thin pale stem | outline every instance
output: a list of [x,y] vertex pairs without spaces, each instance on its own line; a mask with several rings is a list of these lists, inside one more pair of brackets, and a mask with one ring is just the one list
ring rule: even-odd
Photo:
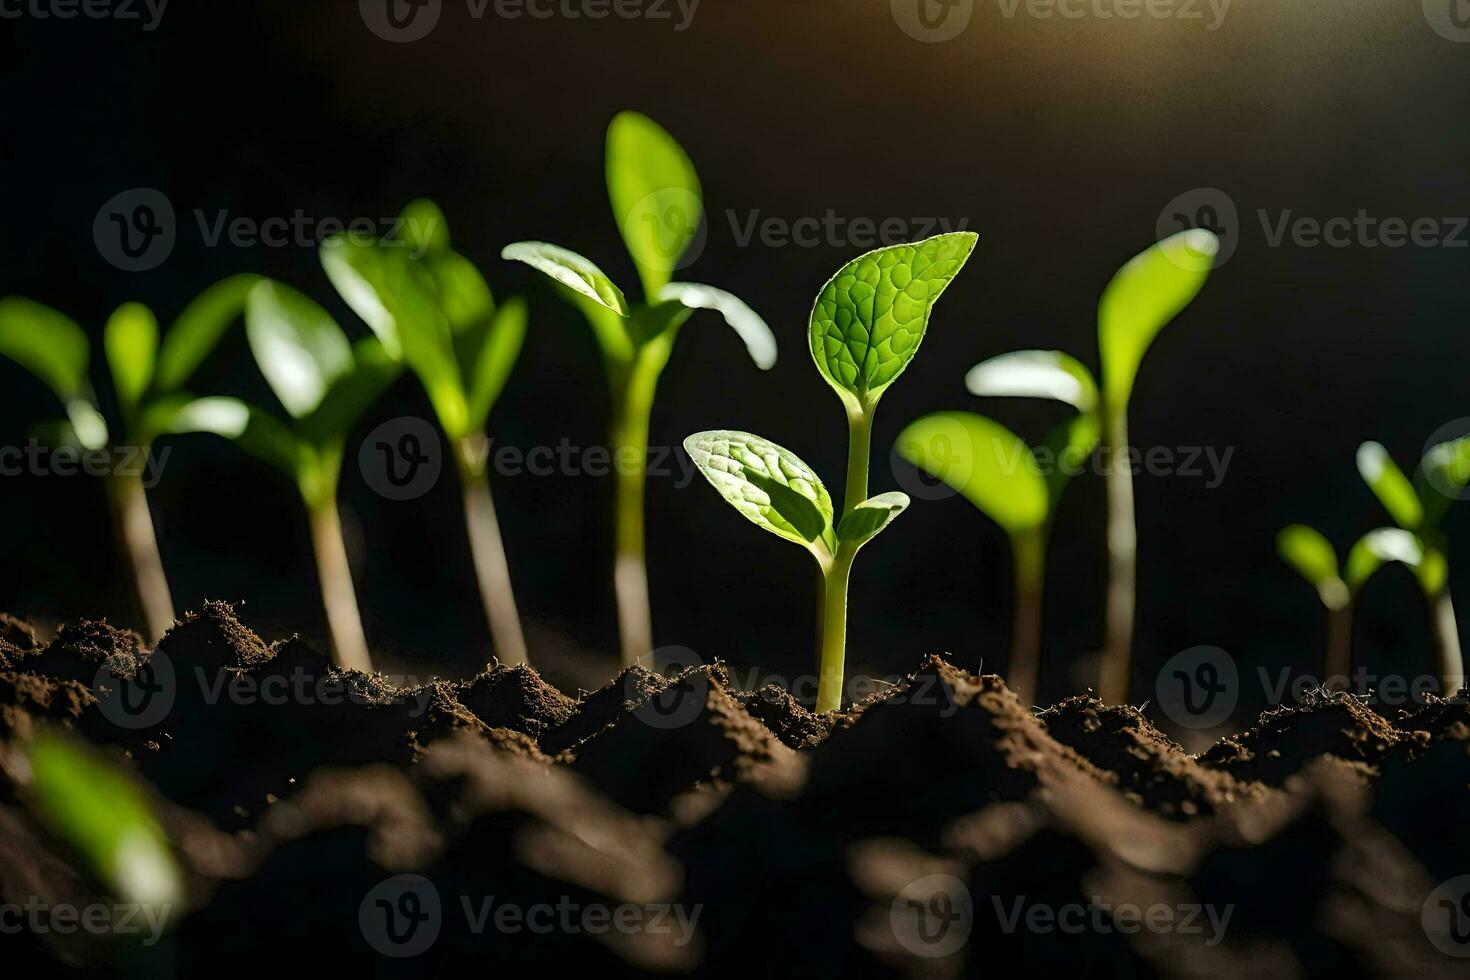
[[1454,696],[1465,684],[1464,666],[1456,617],[1447,582],[1431,600],[1432,626],[1443,695],[1447,697]]
[[847,468],[847,478],[842,517],[868,499],[868,483],[871,449],[872,431],[874,414],[869,406],[850,406],[848,411],[849,445]]
[[497,657],[502,663],[515,665],[528,663],[527,649],[514,595],[502,537],[493,500],[486,465],[486,440],[479,434],[459,440],[455,446],[460,470],[466,526],[476,577]]
[[1128,696],[1136,599],[1137,542],[1132,477],[1125,455],[1128,445],[1126,409],[1119,407],[1110,409],[1107,414],[1105,448],[1108,464],[1106,468],[1108,579],[1105,635],[1102,653],[1099,694],[1104,703],[1122,704]]
[[1350,601],[1337,608],[1329,610],[1328,621],[1328,636],[1325,672],[1326,678],[1343,678],[1344,689],[1351,689],[1351,657],[1352,605]]
[[133,592],[141,612],[150,642],[157,642],[175,622],[175,613],[156,538],[153,522],[141,476],[137,474],[125,475],[115,473],[107,476],[107,492],[113,509],[116,534],[129,571]]
[[845,645],[847,598],[851,569],[856,549],[847,542],[838,545],[836,556],[823,563],[822,614],[822,638],[818,694],[816,710],[822,712],[838,710],[842,702],[845,665]]
[[646,466],[651,415],[658,378],[671,350],[672,336],[664,336],[649,342],[639,351],[622,384],[617,388],[614,401],[613,456],[616,471],[614,583],[617,603],[622,661],[627,666],[651,654],[653,643],[645,541],[645,502]]
[[1016,534],[1012,539],[1014,574],[1014,619],[1009,681],[1013,692],[1025,706],[1035,702],[1039,674],[1046,533],[1042,528]]
[[342,667],[368,671],[372,668],[342,533],[339,512],[334,496],[329,495],[321,503],[309,504],[310,527],[323,600],[333,647],[337,661]]

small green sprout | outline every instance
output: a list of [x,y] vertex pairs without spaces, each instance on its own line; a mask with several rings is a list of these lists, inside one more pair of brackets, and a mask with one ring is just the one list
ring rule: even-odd
[[625,111],[613,119],[606,138],[606,176],[610,202],[624,242],[642,283],[644,301],[630,304],[621,289],[589,259],[561,247],[541,242],[518,242],[505,247],[502,257],[529,265],[557,283],[563,296],[582,311],[602,350],[612,398],[613,457],[619,461],[615,493],[616,540],[614,578],[623,662],[630,663],[652,651],[652,629],[645,554],[644,501],[649,429],[658,380],[670,358],[678,331],[696,309],[718,312],[739,335],[759,369],[768,369],[776,362],[776,342],[764,320],[734,295],[710,286],[671,281],[673,273],[688,264],[691,249],[699,240],[703,218],[702,189],[691,160],[674,138],[646,116]]
[[185,896],[183,878],[166,836],[137,785],[114,766],[72,740],[48,733],[41,735],[28,747],[26,761],[30,773],[25,800],[48,830],[74,850],[97,880],[121,901],[155,909],[166,917]]
[[242,310],[246,295],[257,277],[241,274],[212,285],[190,303],[161,338],[157,319],[148,308],[135,302],[122,305],[110,316],[103,330],[103,350],[111,378],[116,408],[115,424],[104,418],[90,380],[90,345],[85,332],[74,320],[42,304],[19,297],[0,299],[0,352],[27,369],[51,389],[65,408],[66,419],[46,427],[57,444],[90,451],[125,447],[137,455],[132,461],[120,457],[104,479],[119,543],[147,634],[155,642],[174,622],[174,609],[147,500],[143,461],[149,460],[153,441],[163,436],[191,431],[189,421],[195,397],[181,390]]
[[438,206],[422,198],[406,206],[400,224],[408,237],[372,243],[346,234],[327,241],[319,252],[325,271],[346,302],[372,328],[386,349],[403,361],[418,376],[443,427],[460,474],[467,534],[482,599],[498,659],[509,664],[527,663],[526,647],[489,482],[486,423],[520,353],[527,328],[527,306],[517,297],[497,306],[483,276],[471,261],[451,247],[447,223]]
[[1440,527],[1451,503],[1461,495],[1470,480],[1470,436],[1432,445],[1422,458],[1412,483],[1379,442],[1365,442],[1359,448],[1355,459],[1360,476],[1400,529],[1413,536],[1415,548],[1399,547],[1401,554],[1417,556],[1415,561],[1399,558],[1413,569],[1429,605],[1438,669],[1447,696],[1459,691],[1465,681],[1460,639],[1449,587],[1446,537]]
[[341,530],[337,493],[347,436],[364,412],[386,391],[402,369],[375,337],[352,343],[328,313],[308,297],[279,282],[263,279],[249,292],[245,312],[247,339],[258,367],[290,419],[284,422],[261,409],[229,397],[201,398],[187,415],[195,429],[212,432],[235,441],[241,448],[292,478],[308,511],[318,574],[333,648],[340,665],[366,671],[372,668]]
[[1085,366],[1061,352],[1037,350],[1003,354],[975,366],[965,378],[969,391],[978,396],[1050,397],[1070,404],[1078,413],[1055,427],[1035,451],[1019,436],[989,418],[969,412],[940,412],[917,420],[900,433],[896,451],[915,466],[952,487],[1000,526],[1010,539],[1014,574],[1014,619],[1008,683],[1024,704],[1035,701],[1042,629],[1041,606],[1045,577],[1045,557],[1055,510],[1064,489],[1097,445],[1099,434],[1097,386]]
[[704,476],[728,502],[759,527],[809,549],[823,576],[818,712],[840,708],[844,673],[848,583],[856,553],[909,505],[909,497],[896,491],[868,497],[868,474],[873,418],[881,395],[908,366],[925,335],[934,304],[968,260],[978,237],[972,233],[955,233],[869,252],[844,266],[820,291],[811,315],[809,338],[814,363],[845,405],[849,430],[848,472],[843,506],[839,512],[817,474],[793,453],[762,438],[739,431],[698,432],[685,440],[685,448]]

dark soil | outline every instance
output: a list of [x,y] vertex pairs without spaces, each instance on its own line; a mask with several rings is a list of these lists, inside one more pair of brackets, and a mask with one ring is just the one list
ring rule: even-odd
[[[218,602],[186,618],[150,653],[132,634],[84,621],[40,645],[25,624],[0,616],[0,907],[87,905],[110,901],[78,855],[44,829],[32,809],[23,749],[41,728],[66,730],[131,772],[154,803],[186,873],[189,899],[158,944],[74,930],[0,929],[0,956],[17,977],[66,966],[132,976],[228,975],[326,965],[343,976],[425,976],[472,970],[513,977],[553,967],[601,975],[1123,977],[1470,976],[1470,964],[1433,945],[1420,917],[1431,890],[1470,869],[1470,704],[1437,700],[1386,719],[1352,697],[1317,693],[1192,758],[1137,710],[1077,697],[1035,714],[993,676],[974,676],[932,656],[900,684],[844,711],[817,716],[777,687],[737,691],[719,663],[664,677],[634,666],[597,690],[564,695],[526,667],[492,666],[476,677],[401,689],[376,676],[339,670],[297,638],[267,645]],[[628,926],[596,928],[590,911],[631,916]],[[417,914],[434,934],[419,948]]]

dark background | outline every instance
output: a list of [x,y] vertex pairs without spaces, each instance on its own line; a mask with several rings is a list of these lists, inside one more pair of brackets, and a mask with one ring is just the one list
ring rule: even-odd
[[[1198,22],[1007,19],[987,0],[958,39],[921,44],[898,29],[886,0],[703,0],[686,32],[669,21],[470,18],[463,0],[446,0],[438,28],[418,43],[388,44],[367,30],[355,3],[173,3],[152,33],[131,21],[1,19],[0,288],[63,308],[93,333],[121,301],[146,301],[165,323],[204,285],[237,270],[279,275],[329,306],[354,336],[367,331],[335,298],[310,248],[206,247],[191,211],[245,216],[386,217],[421,193],[444,206],[458,246],[478,262],[499,294],[529,293],[534,317],[525,354],[489,425],[494,439],[514,446],[603,444],[609,411],[599,357],[586,326],[527,270],[497,258],[504,242],[538,237],[583,251],[637,293],[602,184],[602,134],[615,111],[636,107],[660,121],[686,145],[704,180],[709,236],[703,256],[683,275],[735,290],[770,321],[782,347],[775,370],[757,372],[733,333],[705,314],[685,328],[659,393],[652,442],[669,447],[699,428],[744,427],[791,446],[839,488],[846,444],[841,409],[803,349],[809,303],[826,277],[864,247],[738,244],[730,217],[949,218],[981,233],[974,259],[938,307],[922,352],[880,407],[872,492],[899,487],[886,450],[907,420],[939,408],[979,409],[1038,439],[1058,414],[1047,405],[975,400],[963,390],[964,370],[985,357],[1020,347],[1059,347],[1096,366],[1095,305],[1118,265],[1155,240],[1160,210],[1190,188],[1220,187],[1239,206],[1238,249],[1146,358],[1131,412],[1136,445],[1235,449],[1223,486],[1181,476],[1139,477],[1140,597],[1135,701],[1148,699],[1159,662],[1197,643],[1224,646],[1247,671],[1246,706],[1261,700],[1255,667],[1318,671],[1325,619],[1313,592],[1275,557],[1274,532],[1293,520],[1315,524],[1342,548],[1385,518],[1353,470],[1358,441],[1377,437],[1408,466],[1433,430],[1470,412],[1465,376],[1470,249],[1461,248],[1269,247],[1258,215],[1439,218],[1470,215],[1470,50],[1431,31],[1416,0],[1237,0],[1217,32]],[[704,485],[650,482],[650,568],[657,642],[783,674],[811,670],[814,572],[802,551],[746,525]],[[267,637],[325,635],[304,518],[292,486],[222,440],[178,438],[152,504],[178,608],[214,597],[245,601],[244,619]],[[961,499],[918,504],[857,563],[849,634],[852,669],[902,673],[927,651],[948,650],[961,665],[1003,669],[1010,627],[1009,558],[1002,533]],[[341,492],[368,635],[384,667],[424,673],[472,673],[489,650],[450,470],[427,497],[399,504],[375,496],[349,455]],[[609,479],[523,476],[497,483],[498,506],[534,660],[615,654]],[[0,484],[0,605],[49,626],[83,615],[133,619],[96,479],[12,477]],[[1083,476],[1065,496],[1051,552],[1042,696],[1052,700],[1087,685],[1101,634],[1103,481]],[[1358,620],[1356,655],[1376,671],[1416,675],[1431,670],[1423,600],[1399,568],[1373,581]],[[90,231],[99,207],[119,190],[158,187],[179,212],[179,243],[157,270],[125,274],[100,257]],[[16,445],[57,408],[49,392],[16,366],[0,362],[0,444]],[[237,330],[193,386],[273,404]],[[413,379],[405,377],[361,426],[429,410]],[[1454,588],[1464,596],[1470,567],[1452,564]],[[1465,535],[1464,514],[1450,516],[1451,541]]]

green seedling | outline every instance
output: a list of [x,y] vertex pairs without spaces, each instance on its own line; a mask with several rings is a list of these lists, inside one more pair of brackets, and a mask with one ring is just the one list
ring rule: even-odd
[[589,259],[561,247],[540,242],[520,242],[505,247],[502,257],[532,266],[556,282],[562,295],[582,311],[602,350],[611,394],[613,458],[618,461],[615,495],[616,534],[614,579],[623,662],[630,663],[652,651],[652,629],[645,554],[644,502],[649,429],[658,380],[670,358],[679,329],[697,309],[716,311],[738,333],[759,369],[768,369],[776,363],[776,342],[764,320],[731,293],[706,285],[671,281],[674,272],[688,264],[691,247],[698,242],[703,219],[702,187],[689,157],[672,136],[640,113],[622,112],[612,121],[607,135],[606,174],[610,202],[624,242],[642,283],[643,303],[629,303],[621,289]]
[[190,303],[161,338],[157,319],[145,305],[127,302],[112,314],[103,328],[103,349],[117,409],[111,424],[102,414],[90,378],[90,345],[85,331],[69,317],[40,303],[14,296],[0,300],[0,352],[30,371],[53,391],[65,409],[66,418],[45,426],[49,441],[76,451],[114,451],[104,482],[119,545],[148,637],[155,642],[174,622],[174,610],[146,494],[145,476],[153,476],[151,448],[158,437],[188,432],[195,398],[181,390],[238,316],[256,277],[241,274],[211,286]]
[[340,665],[366,671],[372,668],[341,530],[337,493],[347,436],[365,411],[384,393],[402,369],[375,337],[352,343],[328,313],[308,297],[278,282],[262,280],[249,291],[245,311],[246,336],[259,369],[289,417],[285,422],[260,409],[228,396],[195,401],[187,419],[193,427],[232,439],[243,449],[292,478],[307,509],[317,568],[333,649]]
[[1295,524],[1285,528],[1277,535],[1277,549],[1281,558],[1315,589],[1328,614],[1328,635],[1324,677],[1329,680],[1349,678],[1351,669],[1351,640],[1353,608],[1363,587],[1371,576],[1388,562],[1401,563],[1418,572],[1423,566],[1423,552],[1413,534],[1400,528],[1378,528],[1365,533],[1350,549],[1346,561],[1340,568],[1335,550],[1321,533],[1307,525]]
[[896,448],[904,459],[956,490],[1000,526],[1010,539],[1014,576],[1014,618],[1008,683],[1024,704],[1034,702],[1039,669],[1045,560],[1055,509],[1071,477],[1095,449],[1099,438],[1098,389],[1089,371],[1075,359],[1056,351],[1023,351],[997,356],[974,367],[966,377],[966,386],[975,396],[1050,397],[1070,404],[1078,413],[1055,427],[1035,450],[1001,423],[969,412],[936,412],[909,425],[899,437]]
[[76,853],[99,883],[121,901],[146,908],[151,922],[168,915],[185,896],[183,877],[165,834],[138,786],[118,769],[71,739],[47,733],[37,737],[25,754],[28,773],[25,801],[48,831]]
[[424,387],[446,436],[459,472],[468,538],[481,596],[498,658],[507,664],[527,663],[527,652],[490,487],[486,423],[520,353],[527,328],[527,306],[517,297],[497,306],[485,279],[471,261],[451,247],[447,223],[436,204],[420,199],[407,206],[399,226],[408,232],[403,238],[374,242],[343,234],[323,244],[320,255],[325,270],[343,298],[373,330],[386,350],[413,370]]
[[[1098,333],[1101,368],[1099,415],[1106,474],[1108,579],[1104,638],[1098,694],[1107,703],[1122,703],[1128,696],[1136,599],[1137,539],[1131,468],[1126,462],[1129,451],[1128,406],[1142,359],[1162,329],[1187,307],[1204,285],[1220,246],[1217,238],[1207,230],[1195,229],[1174,234],[1133,258],[1119,270],[1103,291],[1098,310]],[[1022,393],[1066,401],[1074,386],[1050,387],[1043,384]]]
[[839,512],[817,474],[792,452],[759,437],[738,431],[700,432],[683,443],[697,467],[727,502],[763,529],[808,548],[822,574],[820,667],[817,711],[832,711],[841,706],[844,671],[848,584],[856,553],[909,505],[909,498],[898,491],[867,496],[873,418],[881,396],[912,360],[925,334],[934,304],[968,260],[978,237],[971,233],[956,233],[870,252],[845,265],[820,291],[811,314],[809,346],[818,370],[837,393],[846,411],[849,433],[847,479],[843,506]]
[[1461,496],[1470,480],[1470,437],[1435,444],[1424,454],[1412,483],[1379,442],[1364,442],[1357,451],[1356,464],[1362,479],[1400,529],[1413,535],[1418,561],[1404,563],[1412,567],[1428,603],[1438,671],[1447,696],[1456,693],[1464,684],[1464,668],[1459,633],[1449,587],[1447,541],[1441,526],[1450,504]]

